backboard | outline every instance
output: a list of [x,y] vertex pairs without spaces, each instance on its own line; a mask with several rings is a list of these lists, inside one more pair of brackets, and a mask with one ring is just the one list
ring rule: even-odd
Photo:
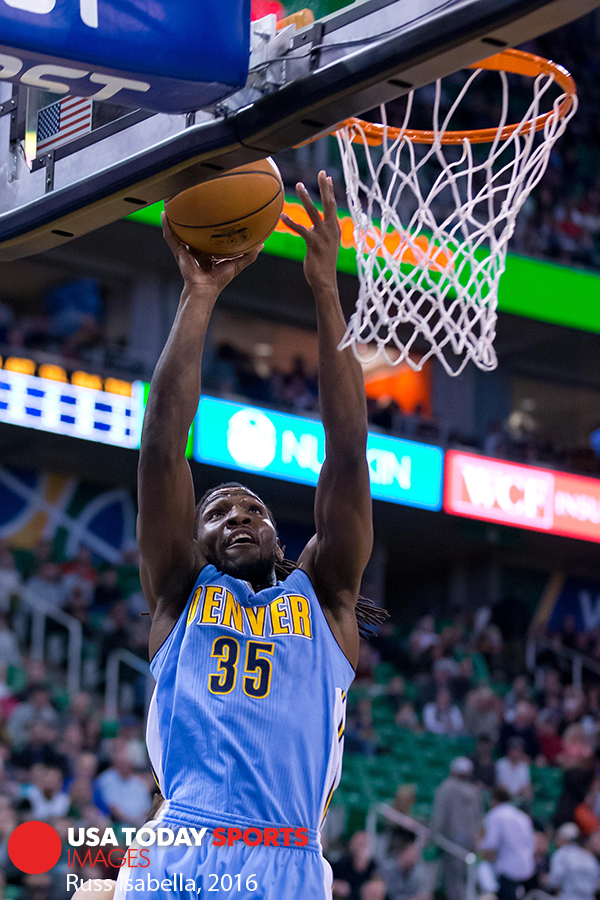
[[14,0],[0,0],[0,78],[17,84],[105,101],[118,96],[118,102],[135,107],[142,106],[158,112],[186,112],[218,101],[244,86],[248,72],[250,17],[250,0],[204,0],[200,3],[191,3],[187,0]]
[[244,87],[213,106],[183,114],[162,114],[98,105],[91,113],[90,130],[68,142],[39,153],[32,146],[39,111],[65,99],[0,81],[0,260],[11,260],[44,251],[102,226],[230,168],[285,150],[331,130],[335,124],[487,57],[499,49],[514,46],[560,26],[600,6],[600,0],[362,0],[340,8],[340,0],[319,0],[315,21],[299,28],[293,23],[278,29],[274,13],[252,23],[249,77]]

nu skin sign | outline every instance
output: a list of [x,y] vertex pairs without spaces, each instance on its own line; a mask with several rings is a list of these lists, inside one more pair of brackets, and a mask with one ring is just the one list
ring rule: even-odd
[[69,94],[170,113],[202,109],[244,86],[247,77],[250,41],[250,0],[86,0],[0,0],[0,79],[59,94]]
[[[280,479],[316,485],[325,454],[325,434],[320,421],[202,396],[196,420],[194,447],[194,458],[198,461],[237,470],[249,471]],[[373,498],[434,510],[441,509],[443,452],[439,447],[368,433],[367,454]]]

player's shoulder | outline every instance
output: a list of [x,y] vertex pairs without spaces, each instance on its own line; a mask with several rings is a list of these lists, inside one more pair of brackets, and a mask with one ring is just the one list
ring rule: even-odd
[[315,594],[315,589],[312,578],[307,570],[301,566],[297,566],[282,580],[282,584],[287,587],[291,585],[302,587],[306,591]]

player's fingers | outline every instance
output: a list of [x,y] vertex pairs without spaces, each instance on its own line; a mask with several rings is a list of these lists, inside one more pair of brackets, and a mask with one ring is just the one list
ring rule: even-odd
[[280,217],[284,224],[293,231],[306,240],[310,232],[306,227],[298,223],[297,223],[286,214],[282,213]]
[[259,246],[240,257],[235,261],[236,265],[236,275],[255,261],[265,244],[260,244]]
[[322,217],[313,202],[308,191],[303,183],[300,182],[296,184],[297,194],[315,227],[322,222]]
[[[190,251],[186,245],[177,238],[172,229],[165,213],[163,211],[162,218],[163,235],[172,252],[184,279],[194,274],[197,263],[204,271],[210,271],[211,265],[210,257],[199,253]],[[199,258],[204,255],[204,259]]]
[[163,236],[165,240],[174,254],[177,255],[176,252],[181,245],[181,243],[174,233],[171,227],[165,212],[163,210],[161,217]]
[[326,171],[322,170],[318,174],[318,179],[325,220],[331,217],[337,217],[337,206],[332,178],[327,176]]
[[201,251],[190,249],[189,254],[202,270],[209,273],[213,268],[215,263],[211,255]]

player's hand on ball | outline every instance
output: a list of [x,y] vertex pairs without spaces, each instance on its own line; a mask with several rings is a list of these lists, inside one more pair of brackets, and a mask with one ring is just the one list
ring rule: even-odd
[[323,170],[319,172],[318,179],[323,210],[323,217],[314,204],[304,184],[298,183],[296,187],[298,195],[313,224],[310,229],[293,221],[287,214],[282,214],[281,218],[288,227],[304,239],[307,245],[307,251],[304,263],[304,270],[307,281],[313,289],[335,283],[337,260],[339,252],[341,232],[337,215],[337,207],[332,179]]
[[163,235],[176,260],[185,284],[184,289],[200,289],[207,290],[216,297],[242,270],[255,261],[263,246],[262,244],[245,254],[238,257],[227,259],[218,259],[195,250],[191,250],[176,237],[164,212],[162,218]]

